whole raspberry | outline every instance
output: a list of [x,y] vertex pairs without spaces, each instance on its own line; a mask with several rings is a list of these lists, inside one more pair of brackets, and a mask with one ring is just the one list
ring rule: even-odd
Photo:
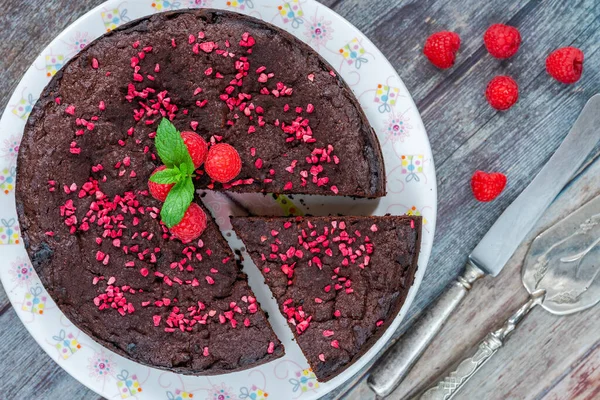
[[205,162],[208,150],[208,146],[207,143],[201,136],[194,132],[188,131],[182,131],[181,135],[191,157],[194,164],[195,168],[197,168]]
[[505,175],[501,173],[488,173],[478,170],[473,174],[471,181],[471,186],[474,197],[479,201],[484,202],[488,202],[493,200],[499,196],[506,186],[507,179]]
[[459,35],[453,32],[445,31],[441,31],[433,34],[427,38],[423,52],[432,64],[439,68],[444,69],[452,67],[454,65],[456,53],[460,46],[460,39]]
[[[157,200],[164,202],[167,196],[174,184],[161,184],[153,182],[149,180],[148,183],[148,187],[151,195]],[[151,175],[153,175],[157,172],[166,169],[167,167],[163,165],[155,169]]]
[[191,242],[200,236],[205,231],[207,224],[207,218],[205,213],[199,205],[195,203],[191,203],[184,215],[181,221],[170,229],[171,233],[178,239],[185,243]]
[[240,172],[242,164],[241,159],[235,148],[228,144],[221,143],[213,146],[209,149],[205,164],[205,169],[210,178],[218,182],[225,183],[230,181],[236,177]]
[[513,56],[518,51],[521,41],[521,37],[519,31],[514,27],[501,24],[494,24],[487,29],[484,35],[484,43],[489,53],[495,58],[504,59]]
[[553,78],[560,82],[567,84],[571,84],[576,82],[580,79],[583,69],[584,54],[580,49],[573,47],[563,47],[552,52],[546,59],[546,70]]
[[488,83],[485,94],[488,102],[494,109],[501,110],[506,110],[513,106],[518,101],[518,85],[513,79],[507,76],[496,76]]

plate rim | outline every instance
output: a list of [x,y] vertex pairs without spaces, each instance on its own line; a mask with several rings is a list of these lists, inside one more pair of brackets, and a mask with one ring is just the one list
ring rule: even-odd
[[[438,192],[436,172],[430,141],[420,113],[413,98],[397,70],[373,42],[360,30],[343,17],[327,6],[315,0],[305,0],[306,3],[316,3],[318,7],[326,10],[328,17],[335,21],[334,25],[342,24],[347,29],[355,31],[361,35],[361,41],[367,42],[373,52],[377,54],[377,64],[383,64],[392,71],[407,95],[403,101],[410,103],[415,112],[422,130],[427,150],[430,156],[430,175],[434,182],[431,188],[433,202],[430,206],[432,210],[432,216],[428,225],[430,232],[431,241],[422,246],[419,256],[418,265],[413,284],[409,290],[404,303],[392,322],[375,343],[358,359],[344,371],[327,382],[327,389],[316,392],[311,398],[315,399],[324,397],[347,382],[349,383],[381,352],[402,323],[419,290],[430,259],[436,230],[438,205]],[[108,8],[107,5],[112,5],[117,0],[107,0],[84,13],[72,22],[50,41],[36,56],[8,97],[8,102],[3,111],[0,121],[0,128],[4,125],[5,118],[9,112],[10,101],[20,87],[29,79],[37,61],[57,42],[73,31],[75,26],[88,19],[97,13]],[[50,349],[41,345],[42,338],[36,336],[35,326],[23,322],[23,314],[16,312],[19,319],[42,350],[62,369],[84,386],[101,396],[109,395],[96,390],[91,383],[92,378],[84,379],[88,376],[83,373],[75,373],[78,368],[74,363],[59,363],[55,356],[50,353]],[[0,278],[12,307],[17,308],[8,289],[8,284],[0,274]],[[134,7],[140,7],[140,0],[124,1]],[[136,364],[163,372],[167,372],[128,359]],[[305,43],[307,42],[293,32],[287,32]],[[315,52],[320,53],[318,48],[311,44],[307,43]],[[114,353],[95,341],[104,350]],[[213,375],[226,378],[229,374]],[[0,253],[4,252],[4,246],[0,246]],[[258,18],[272,25],[273,22]],[[237,10],[229,10],[233,12],[240,12]],[[205,374],[198,377],[207,377]],[[134,19],[145,18],[142,16]]]

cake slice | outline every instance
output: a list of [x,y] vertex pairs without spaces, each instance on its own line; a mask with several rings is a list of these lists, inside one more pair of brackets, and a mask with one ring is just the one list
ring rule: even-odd
[[353,363],[373,345],[400,311],[414,278],[420,246],[421,230],[421,218],[409,216],[371,216],[367,217],[300,217],[290,218],[236,217],[231,219],[234,229],[245,245],[247,252],[260,270],[278,303],[311,367],[320,381],[330,380]]

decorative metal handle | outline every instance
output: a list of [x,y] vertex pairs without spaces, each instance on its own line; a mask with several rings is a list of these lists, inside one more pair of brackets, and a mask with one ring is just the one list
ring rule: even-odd
[[452,398],[464,385],[498,350],[504,344],[504,340],[512,333],[520,321],[522,321],[532,308],[541,303],[544,297],[545,291],[541,290],[532,294],[528,302],[519,308],[505,323],[501,328],[488,334],[479,345],[476,351],[472,356],[460,361],[457,367],[434,386],[421,395],[420,400],[447,400]]
[[449,317],[471,288],[475,281],[484,276],[484,272],[469,261],[462,275],[448,286],[445,292],[428,308],[402,337],[380,358],[372,369],[368,378],[367,383],[372,390],[380,397],[384,397],[390,394],[398,385],[407,374]]

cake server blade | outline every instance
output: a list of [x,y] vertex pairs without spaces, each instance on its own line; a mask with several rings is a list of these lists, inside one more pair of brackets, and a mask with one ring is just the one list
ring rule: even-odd
[[[522,282],[530,295],[528,301],[509,317],[502,327],[489,333],[470,354],[454,363],[437,383],[419,396],[419,400],[451,400],[464,386],[504,345],[506,341],[532,309],[539,305],[551,313],[558,315],[566,315],[585,310],[600,303],[600,226],[600,196],[591,201],[556,224],[540,235],[533,241],[522,268]],[[414,393],[422,393],[418,388]],[[416,398],[409,394],[408,398]]]
[[566,138],[554,154],[534,179],[503,213],[493,225],[469,256],[470,261],[483,271],[493,276],[499,273],[545,210],[568,182],[584,161],[598,141],[600,126],[600,95],[595,95],[586,104]]

